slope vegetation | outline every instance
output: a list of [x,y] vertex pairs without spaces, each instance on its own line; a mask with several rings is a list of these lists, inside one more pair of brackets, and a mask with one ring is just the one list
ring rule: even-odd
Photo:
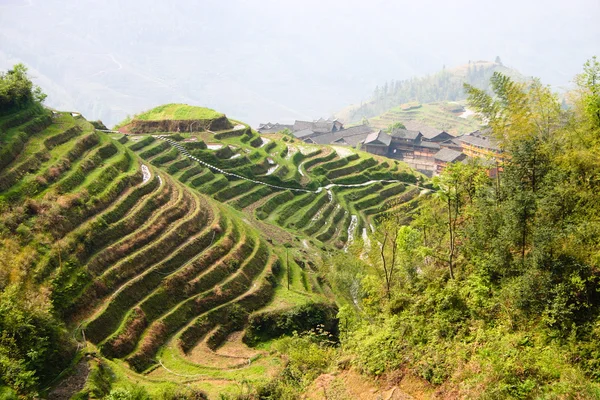
[[360,236],[390,209],[406,203],[417,202],[421,190],[418,186],[419,177],[399,162],[343,147],[309,145],[281,135],[258,135],[248,128],[210,133],[166,135],[138,135],[127,138],[132,143],[128,146],[143,159],[167,172],[182,183],[250,215],[263,222],[260,226],[273,225],[294,233],[295,237],[318,246],[329,245],[341,249]]
[[[282,242],[269,241],[260,229],[227,202],[242,210],[242,195],[255,189],[236,187],[244,182],[230,182],[221,174],[215,174],[184,157],[167,142],[150,137],[112,137],[95,129],[82,117],[33,107],[1,118],[2,135],[0,186],[1,222],[9,240],[18,240],[18,261],[3,276],[9,284],[18,281],[38,287],[40,292],[49,294],[53,310],[65,321],[78,347],[93,355],[88,361],[93,376],[81,390],[96,397],[106,392],[102,382],[117,386],[141,381],[153,395],[183,380],[210,394],[232,391],[242,378],[254,382],[265,382],[281,367],[277,357],[246,347],[239,332],[244,329],[249,318],[267,307],[271,312],[316,302],[332,308],[327,290],[316,280],[310,268],[298,261],[300,249],[287,250],[292,255],[282,262]],[[291,282],[290,290],[282,291],[280,281]],[[71,354],[63,354],[62,367],[71,360]],[[191,189],[199,183],[202,178],[204,191]]]

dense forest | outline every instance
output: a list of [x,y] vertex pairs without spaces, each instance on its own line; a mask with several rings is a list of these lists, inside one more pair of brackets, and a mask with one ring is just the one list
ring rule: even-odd
[[461,67],[449,70],[445,69],[435,74],[423,77],[416,77],[406,80],[393,80],[375,88],[369,101],[349,111],[349,120],[354,122],[359,121],[363,118],[369,118],[383,113],[391,108],[410,102],[427,103],[443,101],[457,101],[466,99],[466,94],[463,87],[464,83],[483,89],[488,89],[490,79],[495,72],[500,72],[511,77],[516,80],[523,80],[522,76],[515,71],[502,65],[501,59],[497,58],[495,63],[485,62],[469,62],[465,68]]

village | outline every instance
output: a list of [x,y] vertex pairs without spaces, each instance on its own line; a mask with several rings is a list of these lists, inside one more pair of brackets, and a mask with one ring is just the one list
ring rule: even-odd
[[311,144],[349,146],[374,154],[405,162],[411,167],[431,177],[440,174],[448,164],[459,162],[467,162],[472,158],[478,158],[488,165],[488,174],[493,177],[498,172],[498,166],[503,160],[503,154],[497,142],[491,137],[489,129],[482,129],[458,136],[454,136],[445,131],[424,125],[414,121],[408,121],[403,124],[406,128],[392,128],[387,132],[383,130],[374,128],[366,124],[357,125],[345,128],[343,123],[338,120],[322,119],[312,121],[303,121],[297,120],[292,124],[267,123],[259,125],[257,131],[262,134],[268,133],[285,132],[291,133],[297,139]]

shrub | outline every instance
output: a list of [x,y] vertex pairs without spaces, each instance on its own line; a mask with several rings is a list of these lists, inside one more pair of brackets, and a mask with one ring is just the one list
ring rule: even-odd
[[336,316],[338,312],[338,308],[335,304],[310,302],[290,309],[258,313],[251,316],[243,338],[244,343],[252,346],[264,341],[270,340],[285,335],[291,335],[294,331],[299,332],[305,332],[320,326],[326,331],[333,335],[332,338],[337,341],[338,329],[338,320]]
[[183,143],[183,146],[188,150],[197,150],[195,149],[203,150],[207,149],[207,146],[204,141],[200,140],[196,140],[198,141],[191,142],[187,142]]

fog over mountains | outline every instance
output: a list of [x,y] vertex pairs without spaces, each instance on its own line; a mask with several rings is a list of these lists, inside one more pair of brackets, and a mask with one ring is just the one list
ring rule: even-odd
[[208,106],[251,124],[270,121],[288,122],[296,118],[316,118],[329,115],[347,105],[367,100],[376,85],[392,79],[405,79],[434,72],[443,67],[466,63],[470,60],[501,58],[505,64],[553,85],[567,85],[584,61],[600,51],[600,4],[597,0],[549,1],[492,1],[462,0],[451,2],[427,1],[346,1],[306,0],[302,2],[234,0],[228,1],[89,0],[73,1],[43,0],[0,0],[0,68],[4,70],[17,62],[26,62],[34,79],[49,95],[47,104],[56,108],[79,110],[89,119],[101,119],[110,126],[125,117],[162,103],[179,102]]

